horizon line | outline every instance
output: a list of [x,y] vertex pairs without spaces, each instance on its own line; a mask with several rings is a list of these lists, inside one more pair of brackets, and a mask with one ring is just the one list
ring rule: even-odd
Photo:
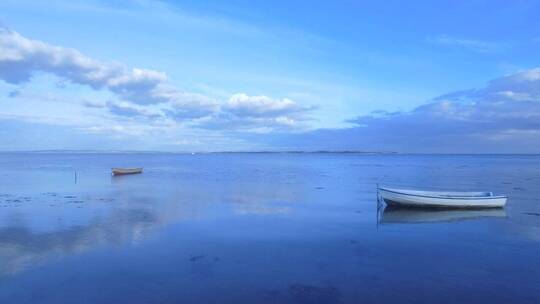
[[247,150],[229,151],[225,150],[221,151],[171,151],[149,150],[114,150],[100,149],[96,150],[78,149],[46,149],[42,150],[0,150],[0,153],[4,154],[13,153],[33,153],[37,154],[42,153],[60,153],[89,154],[93,153],[98,154],[156,154],[266,154],[318,154],[358,154],[381,155],[532,155],[530,156],[540,155],[540,153],[522,153],[518,152],[510,153],[502,153],[494,152],[490,153],[484,152],[469,152],[465,153],[461,152],[408,152],[386,151],[349,150],[251,150],[253,151]]

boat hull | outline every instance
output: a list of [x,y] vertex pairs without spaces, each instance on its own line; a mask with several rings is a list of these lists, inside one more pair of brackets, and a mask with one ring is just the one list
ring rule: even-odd
[[398,190],[379,188],[379,194],[386,203],[391,206],[400,206],[422,208],[461,208],[472,209],[495,208],[504,208],[508,197],[502,196],[487,196],[474,195],[468,196],[464,194],[460,197],[458,192],[451,195],[437,195],[432,193],[416,191],[406,192],[406,190]]
[[141,168],[113,168],[112,171],[112,175],[116,176],[119,175],[123,175],[138,174],[142,173],[143,169]]

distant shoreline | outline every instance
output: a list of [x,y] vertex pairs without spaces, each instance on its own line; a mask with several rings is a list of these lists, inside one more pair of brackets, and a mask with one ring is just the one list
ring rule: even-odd
[[0,153],[17,153],[40,154],[53,154],[51,153],[60,154],[327,154],[344,154],[348,153],[351,154],[398,154],[398,152],[388,151],[356,151],[352,150],[334,151],[319,150],[315,151],[298,151],[294,150],[286,151],[192,151],[180,151],[176,152],[166,151],[141,151],[119,150],[23,150],[21,151],[0,151]]
[[21,151],[0,151],[0,154],[172,154],[180,154],[184,155],[199,154],[351,154],[374,155],[492,155],[496,156],[513,155],[538,156],[540,153],[414,153],[390,151],[374,151],[340,150],[333,151],[329,150],[299,151],[300,150],[277,151],[196,151],[192,152],[188,151],[179,151],[175,152],[167,151],[141,151],[119,150],[23,150]]

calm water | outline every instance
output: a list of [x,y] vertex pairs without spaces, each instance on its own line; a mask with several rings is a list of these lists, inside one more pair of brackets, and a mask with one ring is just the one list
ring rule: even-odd
[[[220,154],[198,155],[136,154],[0,154],[0,303],[382,303],[540,303],[540,156],[432,156],[333,154]],[[490,190],[510,196],[506,210],[487,212],[377,212],[375,188],[377,183],[394,186],[460,190]],[[145,174],[111,178],[109,169],[114,166],[145,166]]]

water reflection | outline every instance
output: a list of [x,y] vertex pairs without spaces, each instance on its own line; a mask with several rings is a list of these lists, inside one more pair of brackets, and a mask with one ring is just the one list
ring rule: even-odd
[[490,217],[491,218],[506,218],[506,211],[502,209],[463,210],[429,209],[408,208],[385,206],[380,211],[379,223],[383,224],[406,223],[426,223],[449,222],[468,220]]
[[159,223],[159,218],[149,209],[118,209],[106,217],[96,217],[84,225],[60,228],[50,231],[39,231],[31,229],[22,223],[1,227],[0,234],[0,276],[17,273],[34,264],[42,262],[49,258],[59,255],[78,253],[97,247],[105,245],[120,244],[128,242],[135,243],[144,238],[148,234],[152,227]]
[[140,243],[155,236],[156,231],[167,225],[181,222],[192,221],[204,222],[205,220],[231,216],[280,216],[291,212],[291,202],[298,200],[298,193],[292,190],[290,185],[278,185],[268,192],[268,188],[240,183],[233,185],[208,191],[204,187],[191,185],[176,187],[176,183],[161,183],[161,188],[155,187],[153,191],[148,191],[144,184],[149,182],[142,176],[127,176],[113,179],[113,184],[107,191],[73,192],[45,192],[29,197],[11,194],[1,194],[0,199],[0,207],[5,207],[0,217],[0,277],[19,273],[36,265],[41,265],[55,259],[84,252],[88,253],[95,249],[127,246]]

